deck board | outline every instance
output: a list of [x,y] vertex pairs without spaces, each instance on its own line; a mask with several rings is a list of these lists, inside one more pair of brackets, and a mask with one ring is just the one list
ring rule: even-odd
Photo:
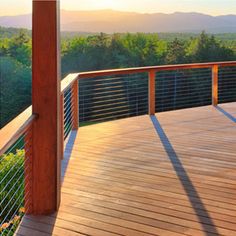
[[150,235],[179,236],[184,235],[199,236],[204,235],[211,236],[215,235],[236,236],[236,103],[221,104],[218,108],[210,106],[159,113],[152,117],[147,115],[108,122],[80,128],[78,132],[73,132],[69,138],[65,152],[65,159],[62,163],[63,180],[62,187],[62,202],[58,212],[50,216],[37,217],[33,216],[25,216],[18,230],[16,235],[92,235],[96,236],[117,235],[129,235],[133,236]]

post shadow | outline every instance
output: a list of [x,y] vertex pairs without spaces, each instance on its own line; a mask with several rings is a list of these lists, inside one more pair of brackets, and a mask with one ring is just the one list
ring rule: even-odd
[[63,184],[65,174],[66,174],[67,169],[70,159],[73,148],[78,132],[78,130],[74,130],[73,132],[72,130],[67,141],[64,152],[64,159],[62,160],[61,177],[61,181]]
[[[31,224],[35,226],[36,225],[40,226],[44,225],[46,227],[43,227],[35,229],[27,228],[28,232],[27,230],[28,235],[45,235],[45,234],[49,235],[53,235],[55,224],[57,217],[57,212],[54,213],[50,215],[43,215],[39,216],[33,215],[25,215],[22,220],[15,234],[16,236],[20,236],[25,233],[26,229],[24,228],[28,226],[30,227]],[[63,161],[62,159],[61,172],[61,183],[63,183],[65,174],[67,170],[73,148],[78,132],[78,130],[74,130],[76,131],[71,131],[71,132],[68,138],[67,143],[65,147],[65,153]]]
[[199,221],[200,222],[205,233],[208,236],[213,235],[211,234],[220,235],[218,231],[206,208],[192,182],[188,174],[180,160],[171,143],[161,125],[155,115],[153,115],[152,117],[151,115],[151,120],[155,129],[157,134],[159,137],[164,148],[173,167],[175,171],[177,176],[181,183],[183,187],[191,205],[197,216]]
[[218,106],[215,106],[216,109],[228,118],[235,123],[236,123],[236,117],[235,117],[224,109]]

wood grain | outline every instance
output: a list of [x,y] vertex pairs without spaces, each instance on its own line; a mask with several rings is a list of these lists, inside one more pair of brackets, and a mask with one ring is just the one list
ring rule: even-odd
[[155,92],[155,86],[156,72],[152,70],[149,73],[149,90],[148,94],[149,98],[149,115],[154,115],[155,113],[155,97],[156,99]]
[[60,156],[61,152],[60,148],[61,142],[60,128],[61,128],[60,94],[61,90],[59,73],[60,69],[59,64],[60,49],[59,40],[59,24],[58,20],[59,14],[59,2],[55,0],[49,1],[33,0],[33,19],[32,42],[32,78],[32,101],[33,113],[38,114],[38,118],[33,125],[33,179],[33,214],[46,214],[51,213],[57,210],[60,202]]
[[184,64],[172,65],[152,66],[144,67],[130,68],[118,69],[104,70],[96,71],[84,72],[80,72],[78,75],[78,79],[91,78],[99,76],[121,75],[124,74],[131,74],[149,72],[150,70],[159,71],[168,71],[186,69],[195,69],[206,68],[210,68],[215,65],[217,65],[220,67],[225,67],[236,66],[236,61],[230,61],[226,62],[218,62],[202,63]]
[[63,93],[70,88],[73,83],[78,79],[78,75],[80,74],[77,73],[73,73],[75,74],[70,74],[65,77],[61,82],[61,92]]
[[32,123],[28,131],[25,133],[24,138],[24,149],[25,153],[24,166],[24,203],[25,213],[27,214],[31,214],[32,212],[32,167],[33,163],[32,150]]
[[78,88],[79,90],[78,80],[75,80],[73,84],[71,90],[72,88],[72,103],[71,101],[72,109],[72,130],[77,130],[79,127],[79,92]]
[[31,106],[24,111],[18,116],[3,128],[0,131],[0,156],[4,154],[17,140],[23,134],[27,131],[33,122],[37,117],[37,115],[33,114],[32,113],[32,108]]
[[[234,122],[213,106],[207,106],[155,114],[155,123],[148,115],[118,120],[80,128],[78,133],[73,131],[66,146],[65,157],[62,163],[62,174],[64,180],[62,186],[62,201],[58,212],[52,215],[39,217],[29,216],[25,217],[18,230],[19,235],[87,235],[102,235],[134,235],[195,236],[214,236],[219,235],[232,236],[236,235],[236,127]],[[236,103],[227,103],[219,106],[232,115],[236,117]]]
[[219,69],[218,65],[214,65],[212,68],[212,104],[213,106],[217,106],[218,102],[218,77]]
[[64,108],[64,93],[62,93],[60,97],[61,114],[61,127],[60,132],[61,140],[60,138],[61,143],[60,148],[61,152],[60,153],[62,161],[64,158],[64,118],[65,114],[63,113],[65,113]]

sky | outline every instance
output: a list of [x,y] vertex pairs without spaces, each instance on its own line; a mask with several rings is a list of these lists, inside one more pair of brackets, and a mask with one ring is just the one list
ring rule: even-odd
[[[137,12],[146,13],[160,12],[165,13],[172,13],[177,11],[184,12],[199,12],[214,15],[236,14],[236,0],[61,0],[61,9],[72,10],[85,10],[108,9],[112,9],[116,10]],[[12,15],[25,14],[31,12],[31,4],[32,0],[0,0],[0,15]]]

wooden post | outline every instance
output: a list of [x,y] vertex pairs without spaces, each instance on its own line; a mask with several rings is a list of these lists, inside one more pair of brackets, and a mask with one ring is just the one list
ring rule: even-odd
[[155,82],[156,72],[153,70],[152,69],[149,73],[149,115],[155,115]]
[[60,102],[61,108],[61,130],[60,128],[61,135],[60,133],[61,139],[61,158],[63,161],[64,157],[64,93],[62,93],[60,98],[61,104]]
[[24,144],[25,155],[24,166],[24,187],[25,185],[24,194],[24,198],[25,206],[24,204],[26,214],[31,214],[32,212],[32,126],[30,126],[24,137]]
[[72,112],[73,110],[72,117],[73,115],[72,120],[73,118],[72,126],[72,130],[77,130],[79,126],[79,114],[78,112],[79,108],[78,87],[78,80],[77,80],[73,83],[72,88]]
[[212,104],[213,106],[217,106],[218,104],[218,72],[219,68],[218,65],[214,65],[212,68]]
[[61,127],[60,94],[60,67],[59,58],[60,54],[59,35],[59,1],[55,0],[33,0],[33,12],[32,51],[33,49],[32,62],[33,71],[32,78],[32,101],[33,113],[38,114],[38,118],[33,125],[33,144],[32,153],[33,157],[32,190],[32,213],[36,215],[47,214],[53,213],[58,209],[60,201],[60,187],[61,183],[60,179],[61,171],[60,163],[61,147],[61,138],[60,131]]

